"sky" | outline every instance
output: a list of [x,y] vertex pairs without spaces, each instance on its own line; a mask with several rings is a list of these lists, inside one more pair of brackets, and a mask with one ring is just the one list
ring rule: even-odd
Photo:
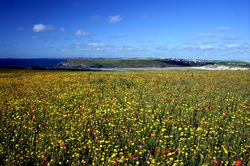
[[250,61],[250,0],[66,0],[0,0],[0,58],[72,58],[76,57],[111,58],[173,58],[198,59],[241,60]]

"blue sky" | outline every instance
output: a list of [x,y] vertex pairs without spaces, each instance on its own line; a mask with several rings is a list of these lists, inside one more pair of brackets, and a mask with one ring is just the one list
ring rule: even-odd
[[177,58],[206,59],[250,60],[250,4],[249,0],[70,0],[0,0],[0,58],[53,58],[76,57],[102,57],[106,58],[113,57],[154,57],[162,58],[166,57]]

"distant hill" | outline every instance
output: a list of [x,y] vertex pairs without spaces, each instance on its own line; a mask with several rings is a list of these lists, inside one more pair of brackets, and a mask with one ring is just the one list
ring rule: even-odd
[[222,61],[214,60],[215,61],[202,60],[177,59],[170,58],[166,59],[135,59],[137,58],[131,59],[117,59],[108,58],[110,59],[100,58],[85,58],[87,59],[79,58],[74,58],[72,59],[0,59],[0,68],[21,68],[38,69],[61,70],[100,70],[104,69],[129,68],[155,68],[180,67],[203,67],[204,69],[211,68],[215,69],[218,68],[239,68],[250,69],[250,63],[242,61]]
[[71,68],[76,69],[97,68],[95,69],[104,68],[143,68],[152,67],[156,68],[175,67],[191,67],[212,66],[216,66],[239,67],[250,68],[250,64],[248,62],[238,61],[217,61],[197,60],[175,59],[91,59],[87,58],[89,59],[69,59],[65,62],[61,63],[57,65],[57,68]]
[[82,67],[93,68],[131,68],[150,67],[161,67],[159,68],[168,67],[180,67],[197,66],[201,66],[209,64],[211,64],[210,62],[202,61],[190,61],[186,60],[168,59],[70,59],[64,64],[66,64],[70,66],[77,66],[81,65]]

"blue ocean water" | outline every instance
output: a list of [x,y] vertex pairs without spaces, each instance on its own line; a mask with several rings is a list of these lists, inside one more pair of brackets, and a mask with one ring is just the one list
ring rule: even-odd
[[0,59],[0,67],[4,67],[9,68],[13,67],[14,68],[47,68],[56,66],[57,64],[66,60],[67,59]]

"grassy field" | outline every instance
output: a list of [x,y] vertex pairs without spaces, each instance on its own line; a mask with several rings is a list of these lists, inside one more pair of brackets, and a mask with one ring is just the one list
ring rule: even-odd
[[149,71],[127,72],[59,72],[23,70],[1,70],[0,75],[0,165],[73,165],[216,165],[248,165],[250,142],[249,136],[250,130],[250,71]]
[[175,64],[169,63],[163,61],[151,59],[120,59],[96,60],[83,60],[73,59],[68,61],[68,63],[72,65],[77,65],[92,66],[101,65],[102,67],[109,68],[117,67],[121,68],[132,67],[162,67],[177,66],[179,66]]
[[243,67],[250,68],[250,64],[248,62],[240,61],[209,61],[211,62],[205,61],[197,61],[187,60],[181,59],[183,60],[163,59],[153,59],[147,58],[149,59],[70,59],[66,61],[69,65],[82,65],[88,67],[93,67],[114,68],[130,68],[151,67],[160,67],[158,68],[165,67],[177,67],[198,66],[202,66],[207,65],[218,66],[239,67]]
[[89,67],[94,66],[92,67],[100,66],[98,67],[111,68],[131,68],[150,67],[174,67],[193,66],[197,66],[208,64],[208,62],[195,62],[184,60],[180,61],[168,59],[153,59],[147,58],[149,59],[99,59],[93,60],[75,59],[71,59],[66,62],[71,65],[83,65]]

